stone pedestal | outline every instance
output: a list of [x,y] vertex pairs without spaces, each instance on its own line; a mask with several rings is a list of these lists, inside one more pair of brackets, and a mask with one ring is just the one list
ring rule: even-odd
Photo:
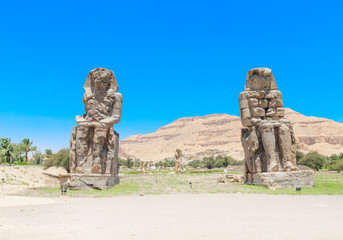
[[119,178],[117,175],[111,174],[69,174],[69,178],[70,180],[69,185],[69,189],[78,190],[90,190],[94,189],[99,190],[105,190],[119,183]]
[[315,178],[314,177],[314,172],[310,170],[305,171],[301,171],[283,172],[266,172],[260,173],[250,174],[250,176],[245,178],[245,183],[255,185],[262,186],[271,189],[293,188],[300,187],[314,187]]

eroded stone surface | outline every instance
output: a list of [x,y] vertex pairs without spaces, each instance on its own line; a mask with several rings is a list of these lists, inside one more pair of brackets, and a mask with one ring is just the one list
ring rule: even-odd
[[184,170],[182,162],[182,153],[181,149],[176,149],[176,152],[174,156],[175,160],[175,173],[183,173],[184,171]]
[[303,171],[281,172],[268,172],[252,174],[250,181],[255,185],[263,186],[267,188],[274,189],[290,188],[305,187],[314,187],[314,174],[312,170],[308,170],[307,171]]
[[[84,186],[78,183],[72,184],[72,178],[77,182],[81,181],[78,176],[91,176],[95,175],[98,178],[102,176],[107,180],[109,176],[114,179],[118,179],[118,160],[119,134],[113,130],[113,124],[119,123],[121,115],[122,103],[122,95],[117,92],[118,88],[118,84],[112,71],[102,68],[98,68],[91,71],[88,76],[84,88],[85,92],[83,98],[86,113],[81,116],[76,116],[77,126],[73,128],[70,141],[70,173],[78,177],[71,177],[71,186]],[[117,183],[117,180],[109,180],[109,182]],[[113,184],[106,183],[108,187]],[[103,183],[105,181],[98,181]]]
[[241,132],[241,140],[245,155],[245,178],[247,183],[253,183],[253,175],[266,172],[284,172],[297,171],[296,162],[296,149],[294,131],[291,123],[288,119],[284,118],[284,112],[281,92],[277,90],[277,86],[273,74],[271,70],[267,68],[258,68],[249,71],[246,81],[245,91],[240,94],[239,99],[241,111],[241,122],[244,127]]

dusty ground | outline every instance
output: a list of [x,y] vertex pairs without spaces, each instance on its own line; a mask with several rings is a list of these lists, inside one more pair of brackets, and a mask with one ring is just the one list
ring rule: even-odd
[[326,239],[335,240],[342,239],[343,233],[343,196],[322,196],[247,194],[172,194],[168,195],[122,196],[107,198],[56,198],[52,199],[20,197],[12,196],[0,197],[0,239],[8,240],[13,239],[133,239],[174,239],[237,239],[241,240],[261,239],[265,240],[286,239],[302,239],[321,240]]
[[[63,169],[54,167],[47,169],[49,170],[44,170],[42,166],[30,166],[32,165],[20,166],[16,165],[12,166],[4,165],[0,165],[0,181],[3,177],[5,180],[3,186],[3,191],[7,194],[12,194],[24,191],[30,189],[46,187],[59,187],[59,179],[44,174],[44,172],[58,176],[59,173],[67,172]],[[0,184],[0,195],[2,192],[2,187]]]

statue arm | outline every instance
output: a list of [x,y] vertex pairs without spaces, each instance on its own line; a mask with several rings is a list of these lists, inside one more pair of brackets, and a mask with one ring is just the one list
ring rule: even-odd
[[122,96],[121,94],[116,92],[115,95],[115,101],[113,107],[112,116],[111,116],[108,118],[101,121],[101,122],[109,124],[115,124],[119,123],[121,118],[122,102]]

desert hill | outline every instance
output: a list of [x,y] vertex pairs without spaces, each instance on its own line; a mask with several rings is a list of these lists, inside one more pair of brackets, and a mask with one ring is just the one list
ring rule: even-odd
[[[176,120],[170,124],[159,128],[156,132],[144,135],[135,135],[125,139],[120,142],[120,147],[119,156],[123,158],[130,157],[138,158],[144,161],[157,161],[174,157],[175,149],[180,147],[188,160],[199,159],[205,156],[218,154],[231,156],[241,161],[244,156],[243,149],[240,142],[240,132],[242,127],[241,122],[239,117],[226,114],[212,114],[201,117],[195,117],[181,118]],[[343,152],[343,124],[325,118],[309,117],[286,108],[285,115],[293,124],[300,151],[316,151],[324,155],[329,155]]]

